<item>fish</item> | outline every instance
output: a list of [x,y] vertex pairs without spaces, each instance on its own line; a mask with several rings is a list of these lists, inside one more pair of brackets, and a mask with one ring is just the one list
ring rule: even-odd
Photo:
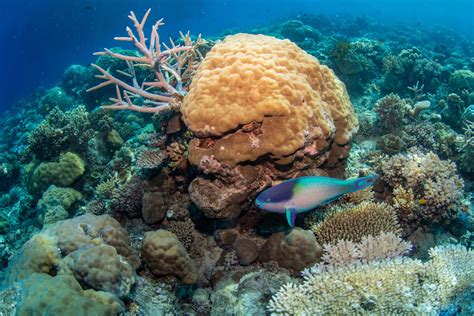
[[277,185],[269,188],[260,193],[255,200],[255,204],[260,208],[266,211],[285,214],[289,225],[294,227],[297,214],[309,211],[319,206],[328,204],[338,199],[345,194],[358,191],[364,189],[373,185],[379,176],[377,175],[369,175],[364,177],[344,180],[335,178],[319,176],[312,176],[300,177],[284,181]]

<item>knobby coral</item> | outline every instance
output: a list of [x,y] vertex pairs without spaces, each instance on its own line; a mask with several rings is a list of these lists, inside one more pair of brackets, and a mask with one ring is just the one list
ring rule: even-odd
[[219,163],[234,166],[240,162],[253,161],[262,156],[269,155],[279,163],[288,164],[295,158],[296,151],[302,149],[314,156],[326,152],[327,147],[333,148],[346,145],[358,129],[358,123],[344,85],[328,67],[319,64],[318,60],[305,52],[289,41],[262,35],[239,34],[230,36],[212,48],[197,70],[182,106],[183,119],[188,126],[198,137],[191,142],[189,148],[190,161],[203,169],[203,161],[213,156]]

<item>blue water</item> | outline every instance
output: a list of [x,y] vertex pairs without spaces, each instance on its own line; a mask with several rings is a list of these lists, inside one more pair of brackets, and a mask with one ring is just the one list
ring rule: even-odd
[[9,107],[18,99],[29,95],[38,87],[48,87],[60,80],[62,73],[67,66],[73,64],[87,64],[93,61],[92,53],[105,47],[114,46],[113,37],[124,35],[128,11],[132,9],[140,16],[149,7],[153,8],[151,21],[164,16],[166,24],[161,31],[163,38],[176,34],[178,30],[190,30],[194,33],[201,33],[206,36],[217,35],[230,29],[243,29],[266,24],[304,13],[321,13],[333,15],[348,15],[365,16],[388,23],[418,24],[424,26],[441,26],[450,28],[470,39],[474,39],[474,0],[333,0],[329,1],[307,0],[243,0],[235,1],[213,0],[143,0],[139,1],[125,0],[17,0],[8,2],[4,0],[2,4],[2,12],[0,20],[0,41],[1,45],[0,72],[0,81],[2,89],[0,95],[0,111]]

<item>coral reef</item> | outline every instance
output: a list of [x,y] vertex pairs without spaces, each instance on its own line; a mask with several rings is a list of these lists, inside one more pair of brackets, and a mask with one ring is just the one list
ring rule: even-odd
[[[290,42],[260,35],[239,34],[227,37],[223,42],[213,47],[197,70],[181,109],[184,121],[197,137],[189,143],[189,161],[207,174],[212,174],[217,178],[211,183],[209,179],[200,177],[194,180],[191,191],[192,200],[211,217],[227,218],[238,215],[238,210],[228,211],[239,204],[241,209],[245,204],[241,196],[235,201],[234,195],[253,196],[252,192],[258,191],[266,185],[266,180],[259,186],[250,187],[240,179],[244,171],[236,164],[250,163],[262,157],[270,157],[269,164],[288,165],[297,158],[312,157],[317,165],[327,160],[332,164],[344,157],[353,134],[357,131],[358,124],[344,85],[328,68]],[[197,188],[208,186],[201,191],[216,192],[229,198],[220,199],[219,206],[211,202],[218,200],[213,196],[204,200]],[[253,172],[258,179],[267,177],[275,172],[263,174],[264,163],[260,163]],[[260,88],[250,95],[238,91],[246,91],[255,86]],[[218,187],[227,187],[228,194]],[[225,215],[220,210],[227,210]]]
[[[472,203],[474,147],[474,42],[445,28],[403,24],[394,26],[364,17],[297,14],[292,19],[254,29],[229,30],[223,35],[204,39],[184,32],[164,43],[159,37],[163,19],[145,28],[151,14],[148,9],[141,20],[132,11],[129,16],[133,24],[119,40],[130,48],[115,47],[98,53],[93,65],[70,65],[55,85],[39,89],[4,112],[0,119],[0,315],[233,315],[472,314],[474,220]],[[258,209],[253,200],[264,188],[301,176],[326,176],[344,179],[379,174],[372,188],[354,192],[300,216],[295,228],[289,228],[284,216]]]

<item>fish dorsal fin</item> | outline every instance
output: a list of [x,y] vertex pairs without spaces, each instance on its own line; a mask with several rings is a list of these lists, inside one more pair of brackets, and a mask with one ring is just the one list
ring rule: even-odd
[[296,214],[296,210],[293,208],[287,208],[286,211],[286,216],[288,223],[291,226],[289,227],[293,227],[295,226]]

